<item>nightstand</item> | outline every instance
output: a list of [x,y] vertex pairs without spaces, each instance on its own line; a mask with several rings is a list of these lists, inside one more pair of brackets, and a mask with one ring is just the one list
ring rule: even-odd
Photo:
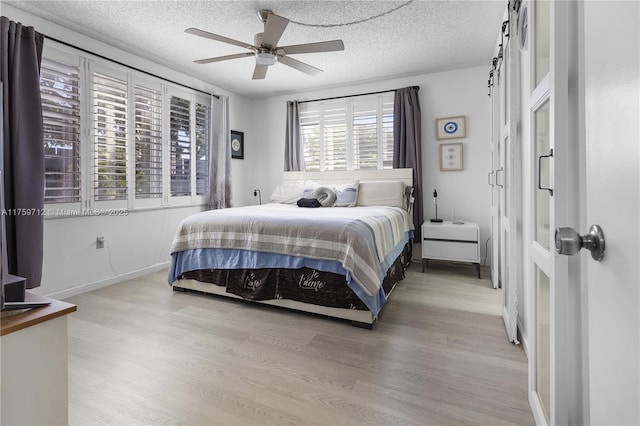
[[467,262],[475,264],[477,272],[478,278],[481,278],[480,269],[479,227],[476,223],[470,222],[465,222],[462,224],[455,224],[449,221],[445,221],[440,223],[433,223],[428,221],[422,224],[422,271],[424,272],[425,266],[429,259],[454,261],[459,262]]

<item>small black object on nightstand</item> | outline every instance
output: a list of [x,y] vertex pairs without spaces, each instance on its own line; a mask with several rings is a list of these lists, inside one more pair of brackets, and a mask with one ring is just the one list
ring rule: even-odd
[[438,218],[437,207],[437,195],[438,197],[437,191],[438,190],[434,189],[433,193],[435,209],[435,218],[431,218],[430,221],[431,222],[435,223],[439,223],[443,222],[443,220]]

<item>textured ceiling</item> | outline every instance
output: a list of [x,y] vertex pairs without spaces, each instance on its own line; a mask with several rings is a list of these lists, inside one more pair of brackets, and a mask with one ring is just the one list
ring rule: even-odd
[[255,61],[251,57],[203,65],[193,63],[197,59],[247,52],[248,50],[184,33],[185,28],[194,27],[252,44],[254,35],[264,29],[257,15],[259,9],[268,9],[290,20],[316,24],[335,24],[362,20],[396,8],[407,1],[104,1],[49,1],[2,1],[5,3],[83,34],[249,98],[256,98],[305,90],[429,73],[489,64],[505,5],[504,1],[432,1],[416,0],[390,14],[359,24],[327,28],[306,26],[290,23],[278,45],[287,45],[337,39],[344,40],[345,50],[340,52],[291,55],[297,59],[324,70],[322,74],[312,77],[281,64],[270,67],[265,80],[251,80]]

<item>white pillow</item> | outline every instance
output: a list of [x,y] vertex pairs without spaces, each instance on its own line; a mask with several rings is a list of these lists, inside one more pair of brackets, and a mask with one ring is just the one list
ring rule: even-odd
[[335,186],[334,188],[336,195],[336,200],[334,204],[335,207],[355,207],[357,200],[359,184],[358,179],[348,184],[340,185]]
[[277,187],[271,196],[271,202],[275,203],[290,204],[295,204],[299,199],[303,197],[304,188],[303,185],[295,184],[284,184]]
[[358,190],[357,201],[357,206],[387,206],[405,208],[405,202],[404,183],[401,181],[374,181],[370,182],[360,182]]

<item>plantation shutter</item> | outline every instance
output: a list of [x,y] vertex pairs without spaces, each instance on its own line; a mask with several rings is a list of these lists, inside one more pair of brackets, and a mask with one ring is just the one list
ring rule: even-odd
[[322,110],[323,145],[322,160],[323,170],[347,170],[347,105],[342,102],[338,103],[324,104]]
[[207,105],[196,103],[196,165],[196,195],[205,195],[209,193],[209,155],[211,107]]
[[365,98],[363,99],[354,99],[352,103],[353,105],[353,147],[354,151],[353,160],[353,169],[378,169],[379,149],[379,126],[381,129],[381,121],[378,112],[378,98]]
[[304,167],[306,171],[320,171],[321,136],[320,125],[320,111],[318,105],[306,104],[299,105],[300,134],[303,142],[303,147]]
[[80,202],[80,103],[79,70],[78,66],[69,66],[44,58],[41,65],[40,82],[44,131],[45,175],[45,203]]
[[162,167],[162,95],[160,91],[136,85],[135,91],[135,198],[157,198],[162,197],[163,184]]
[[191,101],[176,96],[172,96],[170,100],[170,175],[171,196],[191,196]]
[[310,171],[370,169],[392,168],[393,152],[393,112],[394,92],[380,94],[350,97],[337,100],[302,102],[299,108],[300,128],[303,144],[305,170]]
[[389,92],[381,95],[379,100],[382,117],[381,124],[381,128],[379,128],[382,146],[381,148],[382,156],[382,169],[393,169],[394,137],[394,92]]
[[113,200],[127,200],[127,121],[128,107],[127,103],[128,89],[126,81],[97,72],[93,72],[93,79],[94,141],[94,196],[96,201]]

